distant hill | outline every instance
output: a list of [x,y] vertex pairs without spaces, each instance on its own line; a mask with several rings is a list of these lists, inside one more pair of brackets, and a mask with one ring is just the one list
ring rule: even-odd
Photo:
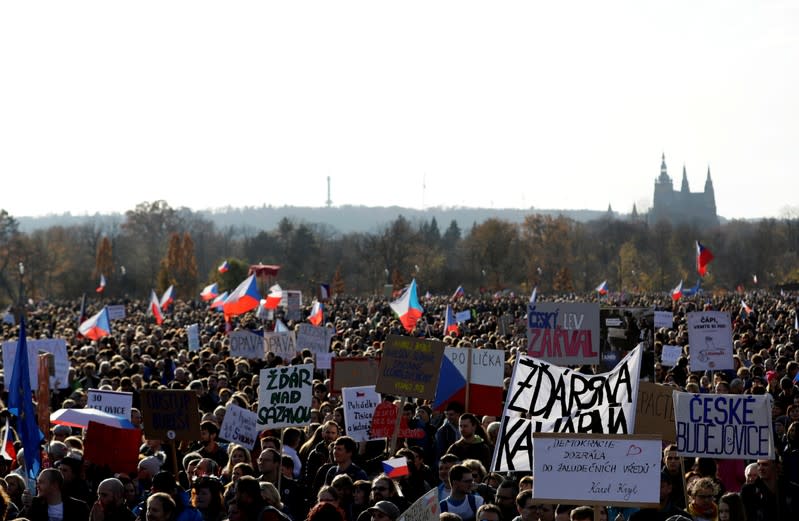
[[[231,226],[249,228],[257,231],[274,229],[283,217],[296,222],[323,223],[342,233],[359,232],[373,232],[402,215],[412,223],[435,218],[442,233],[454,219],[462,231],[468,231],[474,223],[481,223],[490,218],[520,223],[529,214],[562,215],[584,223],[605,216],[607,211],[587,210],[504,209],[472,208],[431,208],[420,210],[394,206],[390,207],[347,206],[335,207],[282,207],[263,206],[259,207],[227,208],[211,210],[202,210],[194,212],[212,221],[220,230]],[[15,217],[20,224],[20,229],[25,232],[56,226],[72,226],[92,222],[107,224],[119,224],[125,220],[124,214],[74,215],[67,213],[37,217]]]

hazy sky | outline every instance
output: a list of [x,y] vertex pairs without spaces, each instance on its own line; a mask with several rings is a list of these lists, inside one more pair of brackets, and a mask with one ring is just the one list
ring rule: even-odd
[[701,190],[710,164],[719,214],[728,217],[780,216],[787,206],[798,206],[799,103],[799,3],[758,1],[580,2],[360,1],[145,1],[122,1],[0,2],[0,207],[17,216],[64,212],[126,211],[140,202],[159,199],[196,209],[263,204],[322,206],[327,198],[326,176],[331,176],[333,205],[467,206],[605,209],[610,202],[616,212],[650,206],[662,151],[678,189],[684,163],[692,190]]

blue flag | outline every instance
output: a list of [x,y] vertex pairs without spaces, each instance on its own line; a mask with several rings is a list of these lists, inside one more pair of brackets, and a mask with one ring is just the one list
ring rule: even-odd
[[9,400],[8,409],[12,414],[17,416],[17,428],[24,451],[25,466],[28,474],[25,478],[35,478],[38,474],[41,465],[40,454],[40,444],[43,437],[39,429],[35,418],[28,362],[28,349],[25,328],[25,321],[22,317],[20,324],[20,332],[15,361],[9,388]]

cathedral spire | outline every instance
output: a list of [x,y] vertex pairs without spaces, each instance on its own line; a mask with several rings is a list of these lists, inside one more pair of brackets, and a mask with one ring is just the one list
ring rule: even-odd
[[689,186],[687,178],[687,174],[685,165],[683,165],[682,179],[681,186],[681,191],[685,193],[691,192],[690,191]]
[[711,177],[710,166],[708,165],[707,175],[705,185],[705,191],[706,193],[711,192],[713,192],[713,183]]
[[658,178],[658,183],[671,183],[671,179],[669,177],[667,172],[667,168],[665,160],[665,152],[662,155],[662,160],[661,164],[660,175]]

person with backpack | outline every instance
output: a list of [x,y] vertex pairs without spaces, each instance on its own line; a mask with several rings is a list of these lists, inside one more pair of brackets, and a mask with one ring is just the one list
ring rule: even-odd
[[476,513],[479,508],[484,502],[481,496],[477,495],[472,492],[475,484],[472,471],[467,467],[460,464],[453,465],[449,472],[449,479],[451,488],[451,492],[449,496],[440,502],[440,512],[451,512],[460,516],[463,521],[474,521],[476,517]]

